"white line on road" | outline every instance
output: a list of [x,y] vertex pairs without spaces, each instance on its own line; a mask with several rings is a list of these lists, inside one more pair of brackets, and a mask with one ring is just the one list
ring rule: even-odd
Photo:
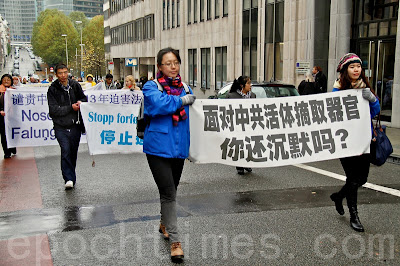
[[[346,181],[346,176],[334,173],[324,170],[310,166],[302,164],[294,165],[294,166],[320,174],[340,180],[345,181]],[[395,196],[400,197],[400,191],[398,190],[382,186],[370,183],[367,183],[363,185],[363,187],[378,191],[389,194]]]

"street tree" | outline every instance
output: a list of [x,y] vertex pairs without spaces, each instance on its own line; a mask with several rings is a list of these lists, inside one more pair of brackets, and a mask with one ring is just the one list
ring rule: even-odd
[[104,39],[104,18],[101,14],[97,16],[95,16],[83,30],[83,41],[85,45],[84,66],[85,72],[95,74],[100,76],[105,73],[105,62]]
[[[68,16],[69,20],[70,19],[78,33],[80,33],[81,27],[85,28],[89,23],[89,19],[87,18],[83,12],[79,11],[72,11]],[[76,21],[82,21],[82,24],[77,24]]]
[[[42,58],[44,62],[51,66],[62,62],[66,63],[66,45],[65,38],[67,38],[67,42],[69,61],[70,63],[75,50],[78,46],[79,42],[78,32],[77,32],[69,18],[61,12],[56,10],[46,10],[40,14],[37,22],[34,26],[34,30],[32,40],[32,45],[34,53]],[[63,33],[67,35],[67,37],[62,37]]]

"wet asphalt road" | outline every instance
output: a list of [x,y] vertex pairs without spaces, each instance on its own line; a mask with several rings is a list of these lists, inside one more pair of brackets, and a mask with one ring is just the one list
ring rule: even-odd
[[[338,216],[328,196],[343,185],[343,181],[294,166],[254,169],[253,173],[239,176],[233,167],[215,164],[197,165],[187,161],[178,191],[178,221],[187,265],[345,265],[400,265],[400,197],[364,188],[359,191],[359,205],[360,219],[366,229],[366,233],[357,233],[350,228],[348,210],[344,216]],[[159,211],[158,192],[143,154],[88,156],[87,145],[81,145],[78,158],[77,185],[73,191],[64,191],[60,168],[59,146],[33,148],[39,177],[43,208],[0,213],[0,240],[31,236],[29,245],[40,245],[39,235],[48,235],[53,265],[170,265],[168,243],[162,239],[158,231]],[[371,167],[369,182],[400,190],[399,165],[388,163],[381,167]],[[344,175],[338,159],[308,165],[334,173]],[[93,158],[97,164],[92,167]]]

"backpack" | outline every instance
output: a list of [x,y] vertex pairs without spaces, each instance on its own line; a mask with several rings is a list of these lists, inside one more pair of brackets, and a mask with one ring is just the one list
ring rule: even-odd
[[[139,113],[137,117],[137,123],[136,127],[137,131],[137,137],[141,139],[145,138],[144,137],[145,128],[150,124],[150,120],[149,119],[145,120],[144,115],[144,96],[143,98],[140,105]],[[158,90],[162,93],[164,90],[161,84],[156,79],[152,81],[157,84],[158,87]],[[186,94],[190,94],[190,91],[186,83],[182,82],[183,85],[185,90]]]

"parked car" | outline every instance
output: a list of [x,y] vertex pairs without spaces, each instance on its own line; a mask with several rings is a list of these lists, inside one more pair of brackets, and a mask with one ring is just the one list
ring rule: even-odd
[[[256,98],[272,98],[279,97],[296,96],[300,96],[295,86],[290,84],[286,84],[279,82],[262,82],[260,83],[252,83],[252,92],[256,94]],[[230,82],[220,89],[217,94],[215,98],[222,99],[226,98],[226,96],[229,92],[233,83]]]
[[13,67],[15,68],[13,69],[19,69],[19,61],[15,60],[17,61],[14,61]]

